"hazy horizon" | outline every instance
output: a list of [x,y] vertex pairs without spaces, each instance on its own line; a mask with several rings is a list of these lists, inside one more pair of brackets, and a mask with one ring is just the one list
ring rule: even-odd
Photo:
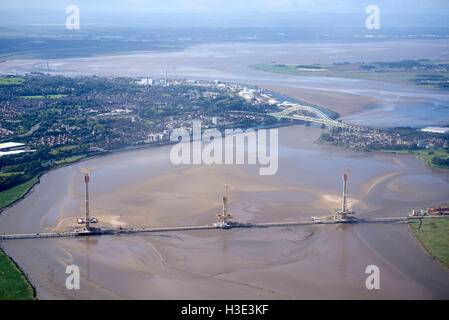
[[113,1],[101,0],[93,2],[84,0],[65,1],[46,0],[37,2],[29,0],[21,0],[12,2],[3,2],[0,6],[1,25],[64,25],[67,15],[64,10],[70,5],[76,5],[80,11],[80,21],[85,25],[143,26],[208,27],[270,27],[351,26],[363,26],[364,22],[368,15],[365,11],[369,5],[375,5],[379,7],[382,26],[389,27],[449,27],[448,17],[449,7],[449,1],[435,0],[423,2],[416,0],[401,1],[395,0],[383,0],[379,1],[367,0],[254,0],[245,1],[229,0],[199,0],[195,1],[179,0],[154,1],[148,0],[117,0]]
[[387,14],[395,13],[410,14],[439,14],[449,11],[449,2],[444,0],[432,0],[423,2],[418,0],[304,0],[248,0],[244,1],[236,0],[167,0],[163,1],[157,0],[99,0],[95,1],[79,0],[42,0],[38,2],[30,0],[18,0],[18,1],[3,3],[1,9],[45,9],[60,10],[69,5],[76,5],[87,11],[105,11],[121,13],[125,12],[135,12],[160,13],[164,12],[177,13],[222,13],[273,12],[288,12],[297,11],[341,13],[357,13],[363,11],[369,5],[378,5]]

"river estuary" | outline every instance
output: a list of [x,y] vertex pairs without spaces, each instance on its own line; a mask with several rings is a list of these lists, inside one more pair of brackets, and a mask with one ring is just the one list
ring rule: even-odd
[[[29,277],[41,299],[280,299],[412,299],[449,298],[449,272],[439,263],[430,258],[413,238],[404,223],[366,224],[195,231],[126,236],[108,236],[74,239],[13,240],[0,244],[7,254],[13,257]],[[18,233],[69,230],[83,213],[84,199],[84,182],[79,166],[97,168],[92,174],[90,186],[92,215],[99,219],[103,227],[177,226],[213,223],[220,210],[224,182],[232,185],[230,211],[239,222],[293,221],[328,214],[341,202],[341,176],[347,166],[350,171],[349,190],[351,208],[362,217],[387,217],[402,216],[412,209],[447,202],[449,195],[449,172],[425,168],[421,160],[409,155],[389,155],[341,150],[314,143],[324,129],[295,125],[279,129],[279,170],[275,176],[260,176],[257,165],[172,165],[169,156],[171,146],[167,146],[116,153],[57,169],[45,174],[32,193],[0,215],[0,233]],[[308,95],[308,101],[326,104],[325,95],[336,94],[343,121],[378,126],[447,124],[449,117],[449,94],[442,91],[371,81],[269,74],[247,68],[236,69],[256,54],[243,44],[233,57],[229,47],[210,49],[210,45],[190,49],[183,53],[169,53],[165,58],[173,61],[173,74],[207,79],[215,78],[289,90],[292,96]],[[123,71],[131,59],[147,59],[146,72],[155,74],[159,53],[149,53],[138,56],[102,57],[103,66],[117,64]],[[417,57],[436,58],[447,55],[447,45],[431,42],[431,49],[419,44],[414,52]],[[66,290],[66,265],[79,265],[82,279],[80,290]],[[367,290],[365,268],[374,264],[380,268],[380,290]],[[395,44],[376,44],[367,48],[353,48],[351,60],[356,60],[365,52],[395,52]],[[76,60],[80,62],[79,73],[92,74],[87,66],[100,58],[60,60],[61,73],[73,67]],[[305,63],[323,59],[333,46],[319,47],[304,57]],[[0,70],[24,67],[24,61],[8,61],[0,65]],[[202,71],[198,72],[198,52],[208,53]],[[351,50],[337,45],[333,54],[338,58]],[[258,59],[280,60],[285,51]],[[344,113],[345,102],[361,108]],[[404,48],[395,57],[408,58],[411,53]],[[113,75],[119,68],[104,68],[104,74]],[[293,56],[293,48],[286,51]],[[219,51],[226,57],[217,57]]]

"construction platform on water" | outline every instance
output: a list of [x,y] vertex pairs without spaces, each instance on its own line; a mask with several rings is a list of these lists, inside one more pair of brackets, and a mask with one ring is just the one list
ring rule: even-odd
[[410,215],[402,217],[368,218],[364,218],[354,217],[354,212],[348,208],[348,170],[343,174],[343,182],[342,205],[341,209],[334,209],[332,216],[322,219],[313,216],[311,220],[284,222],[254,223],[241,223],[228,221],[233,218],[229,211],[229,193],[230,185],[225,183],[226,193],[223,199],[223,206],[222,213],[216,215],[218,221],[211,225],[150,228],[134,228],[102,229],[89,226],[98,223],[98,219],[90,217],[89,204],[89,191],[88,186],[90,179],[90,171],[81,167],[84,174],[85,188],[85,217],[78,219],[78,224],[84,225],[84,229],[66,232],[40,233],[16,234],[6,234],[0,235],[0,241],[8,240],[21,239],[54,238],[64,238],[111,235],[125,235],[147,233],[172,232],[201,230],[224,229],[250,228],[287,227],[337,224],[360,223],[383,223],[406,222],[410,220],[444,217],[449,218],[449,215],[438,215],[418,216]]

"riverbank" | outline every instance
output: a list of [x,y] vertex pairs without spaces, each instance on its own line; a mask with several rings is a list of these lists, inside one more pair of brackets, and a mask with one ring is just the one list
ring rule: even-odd
[[434,219],[425,219],[418,221],[416,220],[409,222],[409,228],[410,230],[426,252],[434,259],[439,261],[449,269],[449,220],[444,218],[436,218]]
[[39,183],[40,177],[47,172],[65,166],[70,165],[74,163],[79,162],[84,159],[86,159],[86,156],[80,156],[64,159],[59,161],[55,161],[56,166],[52,167],[48,171],[44,171],[23,183],[13,187],[6,190],[0,191],[0,214],[7,208],[13,205],[28,195],[35,185]]
[[[0,192],[0,214],[6,209],[26,197],[35,185],[39,183],[39,180],[42,175],[56,169],[79,162],[92,159],[96,157],[109,155],[111,154],[125,152],[142,149],[150,148],[155,148],[173,144],[175,143],[169,140],[155,143],[139,145],[132,145],[124,147],[101,152],[91,155],[86,155],[77,157],[73,157],[55,162],[56,166],[55,166],[44,172],[21,184]],[[280,128],[293,125],[296,123],[277,123],[279,124],[263,125],[255,127],[243,128],[246,130],[251,129],[255,130],[264,129]]]
[[311,104],[323,109],[332,111],[336,113],[341,117],[351,115],[365,110],[371,106],[381,103],[379,99],[352,93],[332,91],[316,89],[308,89],[299,87],[295,87],[272,85],[263,85],[262,87],[266,90],[274,92],[280,95],[283,95],[307,104]]
[[447,89],[446,67],[447,61],[443,60],[436,60],[422,59],[420,60],[406,60],[391,62],[375,62],[367,63],[361,62],[351,63],[347,62],[341,63],[309,64],[260,64],[250,65],[253,69],[267,72],[285,74],[292,74],[312,76],[317,76],[336,77],[352,79],[361,79],[388,82],[423,87],[439,89]]
[[23,272],[17,264],[0,249],[0,300],[36,300],[36,294],[35,290],[28,280]]
[[[20,267],[7,255],[0,249],[0,300],[32,300],[36,299],[36,293],[34,288]],[[19,185],[4,191],[0,192],[0,213],[7,208],[26,197],[34,187],[35,185],[39,183],[40,175],[39,175]]]
[[26,196],[33,186],[39,182],[39,176],[36,176],[31,179],[23,183],[9,189],[0,192],[0,212],[5,208],[13,204],[21,199]]
[[[384,130],[379,129],[373,130],[369,128],[361,128],[357,131],[352,132],[331,131],[328,133],[322,133],[319,138],[315,141],[316,143],[342,149],[353,150],[360,152],[370,152],[386,154],[402,154],[413,155],[422,161],[427,168],[434,169],[449,170],[449,151],[445,146],[447,138],[442,136],[438,141],[439,145],[432,147],[418,147],[417,143],[425,143],[427,138],[429,142],[432,137],[426,137],[420,132],[417,138],[404,135],[400,135],[401,131],[409,131],[414,129],[404,128],[399,128]],[[384,143],[384,140],[391,140],[387,143]],[[431,143],[435,143],[435,136],[434,139]]]
[[402,154],[411,154],[416,156],[423,161],[428,168],[435,168],[449,170],[449,166],[442,164],[437,164],[433,159],[437,156],[443,159],[449,159],[449,151],[439,148],[441,149],[436,149],[414,150],[399,150],[383,149],[378,151],[383,153]]

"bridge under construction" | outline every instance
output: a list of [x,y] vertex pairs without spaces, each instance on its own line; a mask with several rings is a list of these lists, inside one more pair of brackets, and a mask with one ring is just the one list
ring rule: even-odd
[[321,220],[319,217],[312,217],[312,220],[281,222],[255,223],[241,223],[229,221],[234,218],[230,215],[229,206],[229,193],[230,185],[225,184],[226,191],[223,200],[223,208],[221,213],[216,215],[218,221],[210,225],[187,226],[152,228],[129,228],[109,229],[103,229],[91,227],[90,224],[98,223],[98,219],[90,217],[89,204],[89,191],[88,186],[90,179],[90,171],[81,167],[84,174],[85,187],[85,217],[78,219],[78,224],[84,225],[83,230],[64,232],[42,233],[14,234],[6,234],[0,235],[0,241],[8,240],[21,239],[56,238],[67,238],[93,236],[114,235],[126,235],[148,233],[173,232],[202,230],[223,229],[248,228],[288,227],[337,224],[354,223],[385,223],[406,222],[410,220],[426,218],[445,217],[449,218],[449,215],[443,216],[415,216],[411,215],[402,217],[368,218],[357,218],[353,216],[354,212],[349,209],[348,204],[348,169],[343,175],[343,184],[342,205],[342,209],[334,209],[333,213],[330,219]]
[[68,238],[92,236],[117,235],[126,235],[150,233],[175,232],[188,231],[222,229],[253,228],[287,227],[323,225],[337,224],[360,223],[404,223],[411,220],[424,219],[430,219],[440,217],[449,218],[449,216],[435,216],[413,217],[406,216],[404,217],[370,218],[353,218],[349,220],[337,220],[315,221],[306,220],[302,221],[280,222],[258,223],[246,223],[228,222],[225,228],[217,224],[179,227],[144,228],[117,229],[72,231],[73,232],[48,233],[14,234],[0,235],[0,241],[19,239],[57,238]]

